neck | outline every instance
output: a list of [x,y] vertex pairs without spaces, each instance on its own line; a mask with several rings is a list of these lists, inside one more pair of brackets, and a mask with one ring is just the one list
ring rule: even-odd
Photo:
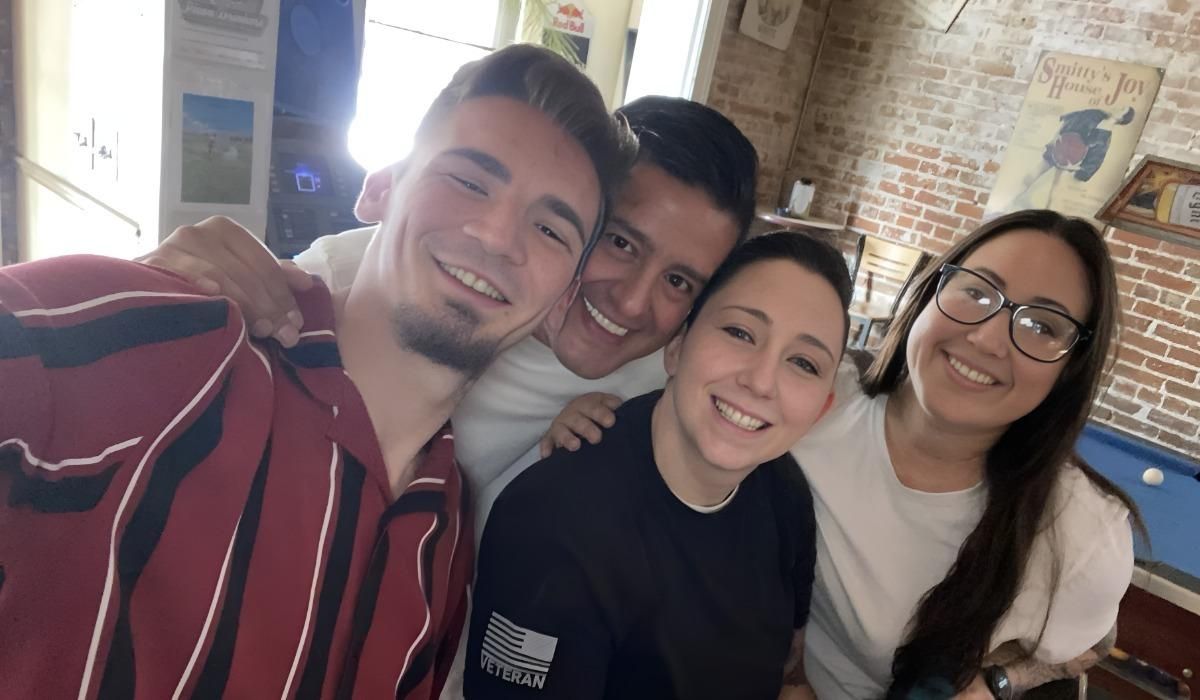
[[906,382],[887,398],[885,414],[885,437],[889,455],[898,478],[905,486],[921,491],[936,493],[959,491],[973,487],[983,479],[987,452],[995,443],[1002,431],[989,432],[962,430],[931,415],[921,407],[910,381]]
[[743,469],[735,470],[724,469],[708,462],[699,452],[694,442],[686,436],[680,425],[669,383],[652,414],[651,434],[654,458],[659,472],[669,488],[675,496],[686,503],[698,506],[710,506],[720,504],[757,465],[751,465]]
[[362,397],[380,446],[393,497],[398,497],[411,482],[424,446],[449,418],[460,398],[470,386],[471,378],[439,365],[424,357],[401,348],[394,334],[390,309],[363,294],[355,294],[352,288],[336,293],[334,302],[337,341],[344,368]]

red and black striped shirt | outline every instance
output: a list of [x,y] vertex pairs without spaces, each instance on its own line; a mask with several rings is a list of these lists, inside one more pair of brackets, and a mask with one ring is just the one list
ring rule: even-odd
[[0,698],[406,698],[436,698],[458,643],[472,558],[472,540],[449,432],[434,437],[411,485],[399,498],[392,499],[380,449],[361,397],[340,365],[329,293],[320,285],[299,298],[307,326],[294,349],[248,340],[240,313],[229,301],[198,296],[190,285],[167,273],[133,263],[81,255],[0,269]]

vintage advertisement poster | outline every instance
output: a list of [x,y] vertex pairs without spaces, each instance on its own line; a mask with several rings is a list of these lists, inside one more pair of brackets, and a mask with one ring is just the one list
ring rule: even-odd
[[1146,156],[1097,215],[1099,219],[1116,227],[1191,246],[1200,247],[1200,165],[1184,163],[1154,156]]
[[790,42],[801,8],[801,0],[747,0],[739,28],[742,33],[777,49],[786,50]]
[[930,28],[947,33],[966,4],[967,0],[903,0],[903,3],[920,14]]
[[1072,215],[1092,218],[1120,185],[1160,85],[1162,70],[1158,68],[1048,51],[1041,55],[986,208],[989,215],[1029,208],[1048,208]]

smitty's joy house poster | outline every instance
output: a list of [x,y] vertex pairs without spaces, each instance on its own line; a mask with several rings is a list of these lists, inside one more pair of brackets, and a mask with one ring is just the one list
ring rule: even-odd
[[1048,208],[1076,216],[1092,217],[1121,183],[1158,90],[1163,71],[1158,68],[1047,51],[1040,58],[988,203],[988,215],[1029,208]]

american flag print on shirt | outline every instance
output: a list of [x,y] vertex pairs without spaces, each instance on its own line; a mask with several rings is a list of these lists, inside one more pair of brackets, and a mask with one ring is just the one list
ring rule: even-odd
[[483,670],[508,682],[539,689],[543,688],[556,650],[557,638],[522,627],[497,612],[493,611],[489,619],[482,644],[480,663]]

